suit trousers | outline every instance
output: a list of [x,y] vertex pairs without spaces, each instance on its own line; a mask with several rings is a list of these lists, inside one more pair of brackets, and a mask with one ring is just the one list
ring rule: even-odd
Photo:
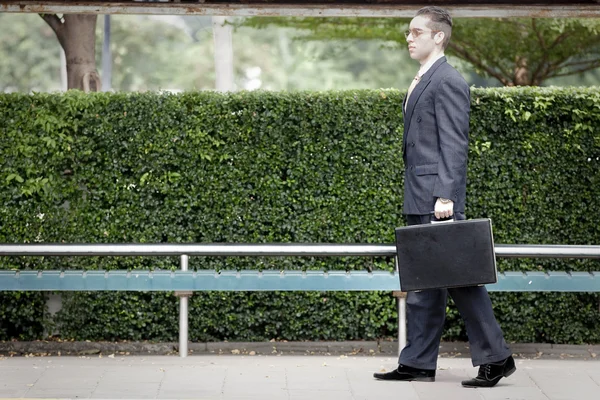
[[[511,352],[504,339],[502,331],[494,316],[491,302],[487,289],[483,286],[472,286],[459,288],[426,290],[415,292],[408,292],[406,301],[407,313],[407,343],[399,356],[399,364],[421,369],[436,369],[439,347],[445,320],[447,297],[448,293],[454,301],[465,323],[470,347],[473,366],[496,362],[503,360],[510,356]],[[430,215],[406,215],[408,225],[427,224],[432,220]],[[465,215],[460,213],[455,213],[455,220],[465,220]]]

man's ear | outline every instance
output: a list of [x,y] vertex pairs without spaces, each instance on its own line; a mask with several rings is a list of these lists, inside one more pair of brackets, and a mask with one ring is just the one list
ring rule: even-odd
[[445,37],[445,33],[442,31],[438,32],[437,32],[434,38],[434,40],[436,44],[437,45],[441,44],[444,41]]

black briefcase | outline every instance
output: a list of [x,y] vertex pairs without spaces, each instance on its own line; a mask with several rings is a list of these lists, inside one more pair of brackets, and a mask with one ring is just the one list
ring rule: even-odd
[[400,227],[395,230],[399,274],[401,291],[410,291],[443,288],[483,285],[497,282],[497,274],[491,220],[487,219],[474,219]]

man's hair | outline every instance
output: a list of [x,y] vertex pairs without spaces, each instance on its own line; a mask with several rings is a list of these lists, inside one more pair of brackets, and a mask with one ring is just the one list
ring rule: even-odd
[[430,21],[427,25],[431,30],[444,32],[444,40],[442,44],[445,50],[448,45],[452,31],[452,19],[449,13],[444,9],[439,7],[433,6],[424,7],[417,11],[416,16],[424,16],[429,17]]

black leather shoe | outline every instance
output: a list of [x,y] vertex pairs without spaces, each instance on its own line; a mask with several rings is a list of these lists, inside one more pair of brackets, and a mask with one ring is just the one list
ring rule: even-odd
[[373,373],[374,378],[381,380],[408,381],[435,382],[435,370],[429,370],[413,368],[408,366],[399,365],[397,369],[390,372],[384,373]]
[[475,388],[478,387],[493,387],[504,377],[508,377],[516,371],[515,363],[513,357],[511,355],[506,359],[499,362],[480,365],[477,377],[469,380],[462,381],[462,386]]

